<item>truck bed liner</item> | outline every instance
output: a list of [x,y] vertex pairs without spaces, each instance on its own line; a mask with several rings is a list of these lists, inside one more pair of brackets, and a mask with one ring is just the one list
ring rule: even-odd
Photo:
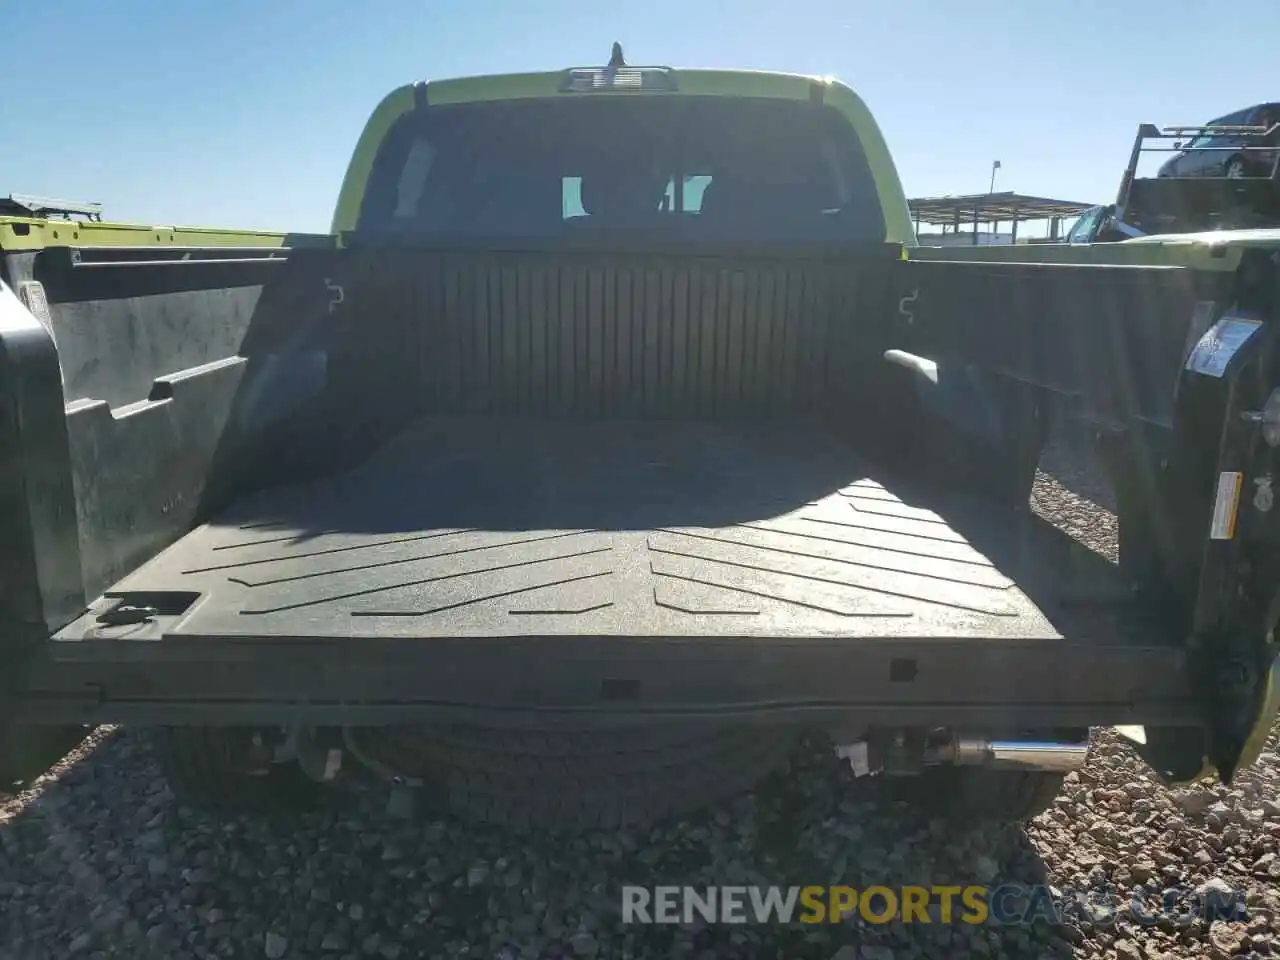
[[[1114,567],[1036,519],[910,490],[873,470],[834,435],[799,423],[571,422],[430,418],[416,421],[354,469],[303,484],[261,491],[190,534],[119,583],[107,596],[192,598],[190,606],[147,627],[163,638],[335,638],[550,637],[950,638],[1124,643],[1154,640],[1117,598]],[[60,641],[103,636],[98,607],[57,634]]]

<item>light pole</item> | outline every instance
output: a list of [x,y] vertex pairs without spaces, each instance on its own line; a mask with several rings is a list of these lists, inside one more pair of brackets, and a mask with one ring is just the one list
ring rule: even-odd
[[994,193],[994,185],[997,171],[1001,168],[1001,162],[998,160],[994,160],[992,164],[991,178],[989,190],[989,194]]

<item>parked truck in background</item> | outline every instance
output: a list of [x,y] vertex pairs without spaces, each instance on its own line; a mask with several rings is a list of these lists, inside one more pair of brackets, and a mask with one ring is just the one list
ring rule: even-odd
[[[1153,243],[1169,236],[1212,233],[1211,241],[1220,245],[1238,239],[1256,240],[1259,230],[1280,233],[1280,113],[1270,104],[1242,111],[1204,126],[1175,126],[1161,128],[1145,122],[1139,126],[1115,202],[1094,207],[1082,214],[1065,238],[1071,244],[1126,242],[1138,239]],[[1173,153],[1153,177],[1138,177],[1138,167],[1145,153]]]
[[[407,84],[378,105],[356,147],[336,205],[332,237],[217,246],[176,230],[135,242],[111,231],[0,220],[0,565],[0,721],[11,744],[105,722],[151,727],[173,789],[198,803],[239,810],[314,799],[325,786],[359,774],[422,787],[478,819],[609,824],[650,820],[748,786],[779,763],[802,732],[818,732],[861,774],[877,774],[960,817],[1034,816],[1086,755],[1091,726],[1142,726],[1142,755],[1171,782],[1233,772],[1256,757],[1276,710],[1277,534],[1270,492],[1280,428],[1275,334],[1277,266],[1270,250],[1092,246],[1063,263],[991,263],[914,247],[903,191],[884,140],[863,101],[839,82],[793,75],[626,66],[617,55],[608,67]],[[1026,503],[1046,434],[1056,424],[1082,425],[1108,463],[1118,498],[1122,557],[1116,567],[1031,514]],[[8,779],[29,776],[52,756],[12,750],[0,762]]]

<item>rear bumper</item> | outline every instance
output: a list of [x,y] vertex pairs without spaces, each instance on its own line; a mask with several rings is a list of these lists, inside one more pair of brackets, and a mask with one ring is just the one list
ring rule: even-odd
[[978,728],[1197,724],[1201,716],[1181,649],[1165,646],[1076,644],[1064,641],[956,640],[766,640],[746,638],[701,640],[549,637],[407,641],[219,639],[146,642],[109,641],[49,642],[34,660],[15,704],[18,721],[36,723],[377,725],[395,723],[465,722],[489,725],[593,727],[665,721],[845,725],[929,725]]

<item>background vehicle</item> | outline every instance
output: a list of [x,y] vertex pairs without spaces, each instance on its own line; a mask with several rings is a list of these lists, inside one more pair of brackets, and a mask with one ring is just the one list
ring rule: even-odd
[[1093,243],[1102,220],[1115,208],[1109,205],[1098,205],[1089,209],[1078,218],[1066,235],[1065,242],[1070,243]]
[[[1274,177],[1280,170],[1280,121],[1280,112],[1270,103],[1233,114],[1202,128],[1173,127],[1161,129],[1149,124],[1140,125],[1115,204],[1098,205],[1082,214],[1065,237],[1068,244],[1104,243],[1131,240],[1151,235],[1164,236],[1213,230],[1225,231],[1280,225],[1280,181]],[[1161,143],[1193,134],[1192,152],[1182,151],[1161,166],[1157,178],[1138,178],[1137,169],[1143,152],[1167,150]],[[1233,124],[1227,133],[1215,132],[1218,125]]]
[[[1157,177],[1270,177],[1280,153],[1280,103],[1265,103],[1246,108],[1216,119],[1199,128],[1175,128],[1191,137],[1185,144],[1174,144],[1182,149],[1159,167]],[[1265,132],[1259,137],[1249,135],[1255,127]],[[1264,149],[1242,149],[1248,147]]]
[[1142,232],[1117,219],[1115,204],[1095,206],[1080,216],[1064,238],[1067,244],[1086,244],[1122,241],[1143,236]]
[[[277,238],[277,247],[137,246],[0,222],[5,287],[0,302],[0,530],[6,725],[15,732],[103,721],[155,726],[173,789],[199,802],[237,809],[312,797],[312,788],[359,773],[438,788],[462,813],[486,819],[613,823],[648,820],[744,787],[779,762],[802,729],[826,734],[859,772],[911,777],[952,816],[1014,819],[1035,814],[1085,756],[1090,725],[1145,724],[1145,757],[1173,781],[1250,763],[1274,714],[1275,531],[1239,494],[1270,474],[1274,351],[1269,260],[1146,252],[1156,267],[968,263],[954,248],[917,258],[900,182],[874,120],[857,95],[837,82],[787,75],[626,67],[618,55],[609,67],[409,85],[391,93],[368,121],[338,198],[332,242]],[[1112,467],[1119,498],[1123,564],[1114,567],[1027,512],[1028,494],[1050,423],[1086,423]]]
[[1216,136],[1209,136],[1198,152],[1212,157],[1247,158],[1247,172],[1266,171],[1264,176],[1213,175],[1211,171],[1189,177],[1163,175],[1152,178],[1137,177],[1137,169],[1144,152],[1169,151],[1166,143],[1190,135],[1203,139],[1213,128],[1168,127],[1162,129],[1150,124],[1140,124],[1109,222],[1116,227],[1124,227],[1137,234],[1169,234],[1221,230],[1251,229],[1280,226],[1280,152],[1273,148],[1277,127],[1250,126],[1232,128],[1230,145],[1218,145]]

